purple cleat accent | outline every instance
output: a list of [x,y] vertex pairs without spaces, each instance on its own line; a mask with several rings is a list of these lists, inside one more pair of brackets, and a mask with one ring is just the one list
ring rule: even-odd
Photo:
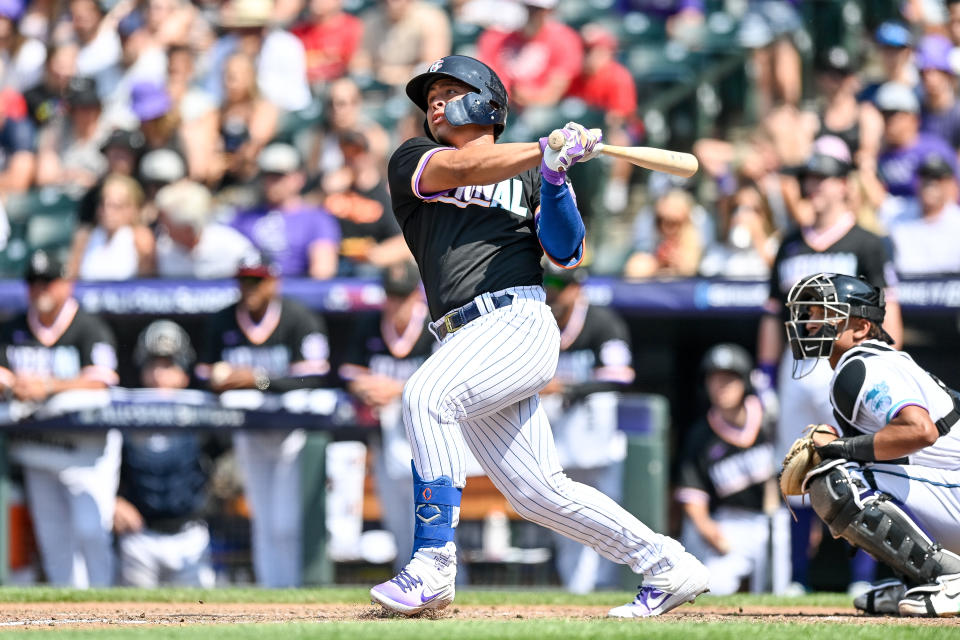
[[430,609],[442,609],[453,601],[455,593],[455,557],[439,562],[419,550],[410,563],[391,580],[377,585],[370,590],[372,603],[377,603],[392,611],[409,616]]

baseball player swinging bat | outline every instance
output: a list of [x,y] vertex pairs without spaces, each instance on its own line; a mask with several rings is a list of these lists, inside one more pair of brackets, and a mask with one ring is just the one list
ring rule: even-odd
[[[685,153],[650,147],[628,147],[609,145],[602,143],[598,143],[596,148],[600,153],[625,160],[635,165],[652,170],[664,172],[683,177],[690,177],[698,171],[698,161],[694,155]],[[548,146],[555,151],[562,149],[565,139],[559,130],[554,130],[548,138]]]

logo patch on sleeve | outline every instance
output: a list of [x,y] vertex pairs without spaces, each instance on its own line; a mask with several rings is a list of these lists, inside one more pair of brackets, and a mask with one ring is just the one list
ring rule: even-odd
[[866,394],[864,399],[866,406],[876,413],[885,412],[892,405],[892,400],[889,394],[889,385],[883,381],[873,386]]

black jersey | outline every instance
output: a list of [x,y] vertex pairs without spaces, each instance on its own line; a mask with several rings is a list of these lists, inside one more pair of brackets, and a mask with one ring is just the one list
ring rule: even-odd
[[803,277],[823,272],[865,277],[870,284],[882,288],[895,286],[896,280],[893,269],[890,248],[886,240],[853,223],[852,217],[821,233],[816,237],[809,231],[797,230],[787,236],[778,250],[771,274],[769,296],[781,303],[780,311],[785,312],[784,304],[791,287]]
[[419,178],[427,161],[436,151],[448,148],[420,136],[404,142],[394,153],[389,162],[388,173],[393,209],[407,244],[415,258],[424,284],[431,316],[435,320],[450,310],[466,304],[478,295],[517,286],[542,284],[541,248],[535,232],[534,214],[539,206],[540,173],[534,168],[494,185],[466,186],[435,194],[424,194],[419,191]]
[[759,512],[763,510],[764,484],[776,474],[771,424],[756,396],[747,396],[745,402],[747,409],[746,424],[740,429],[726,423],[717,413],[711,411],[692,428],[687,437],[688,447],[679,472],[677,497],[680,502],[709,502],[711,512],[720,507],[740,508]]
[[579,395],[602,390],[613,390],[633,382],[635,375],[632,365],[632,357],[627,326],[619,316],[607,308],[592,306],[582,299],[575,304],[569,320],[561,333],[561,347],[556,374],[557,379],[564,383],[569,393]]
[[[323,320],[298,303],[285,298],[272,301],[260,322],[256,324],[239,304],[232,305],[215,314],[210,320],[206,339],[201,350],[197,374],[200,379],[209,379],[211,364],[222,360],[233,366],[260,369],[271,379],[270,391],[284,391],[278,383],[283,379],[302,379],[303,381],[325,375],[329,368],[329,345]],[[306,385],[292,384],[293,388]]]
[[425,305],[421,305],[422,310],[419,314],[415,313],[406,331],[402,334],[398,334],[392,325],[384,321],[383,314],[377,314],[364,318],[356,327],[351,340],[351,349],[344,359],[348,364],[341,367],[340,377],[348,381],[354,377],[354,366],[360,366],[368,369],[370,373],[404,381],[408,379],[432,353],[437,343],[427,328],[428,317]]
[[117,358],[114,338],[109,328],[100,319],[81,310],[76,300],[70,298],[64,305],[51,327],[42,326],[32,313],[17,317],[0,330],[0,375],[5,383],[11,383],[15,374],[27,374],[64,380],[74,379],[82,376],[98,380],[108,385],[117,384]]

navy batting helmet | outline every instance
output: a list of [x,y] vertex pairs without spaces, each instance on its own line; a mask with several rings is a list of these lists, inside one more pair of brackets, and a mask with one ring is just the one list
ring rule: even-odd
[[[443,114],[452,126],[462,126],[468,124],[493,125],[495,140],[503,132],[508,114],[508,97],[506,89],[494,71],[485,64],[474,58],[460,55],[449,55],[433,63],[426,72],[416,76],[406,84],[406,94],[424,112],[428,112],[427,93],[432,84],[442,78],[452,78],[468,85],[475,90],[465,95],[462,99],[447,103]],[[432,137],[425,118],[424,128],[428,136]]]
[[[885,317],[885,301],[883,291],[860,278],[840,274],[820,273],[803,279],[795,284],[788,295],[787,306],[790,312],[790,320],[784,323],[795,360],[827,358],[831,355],[835,341],[846,325],[847,319],[851,317],[865,318],[880,327]],[[880,338],[892,344],[892,338],[880,328]]]

